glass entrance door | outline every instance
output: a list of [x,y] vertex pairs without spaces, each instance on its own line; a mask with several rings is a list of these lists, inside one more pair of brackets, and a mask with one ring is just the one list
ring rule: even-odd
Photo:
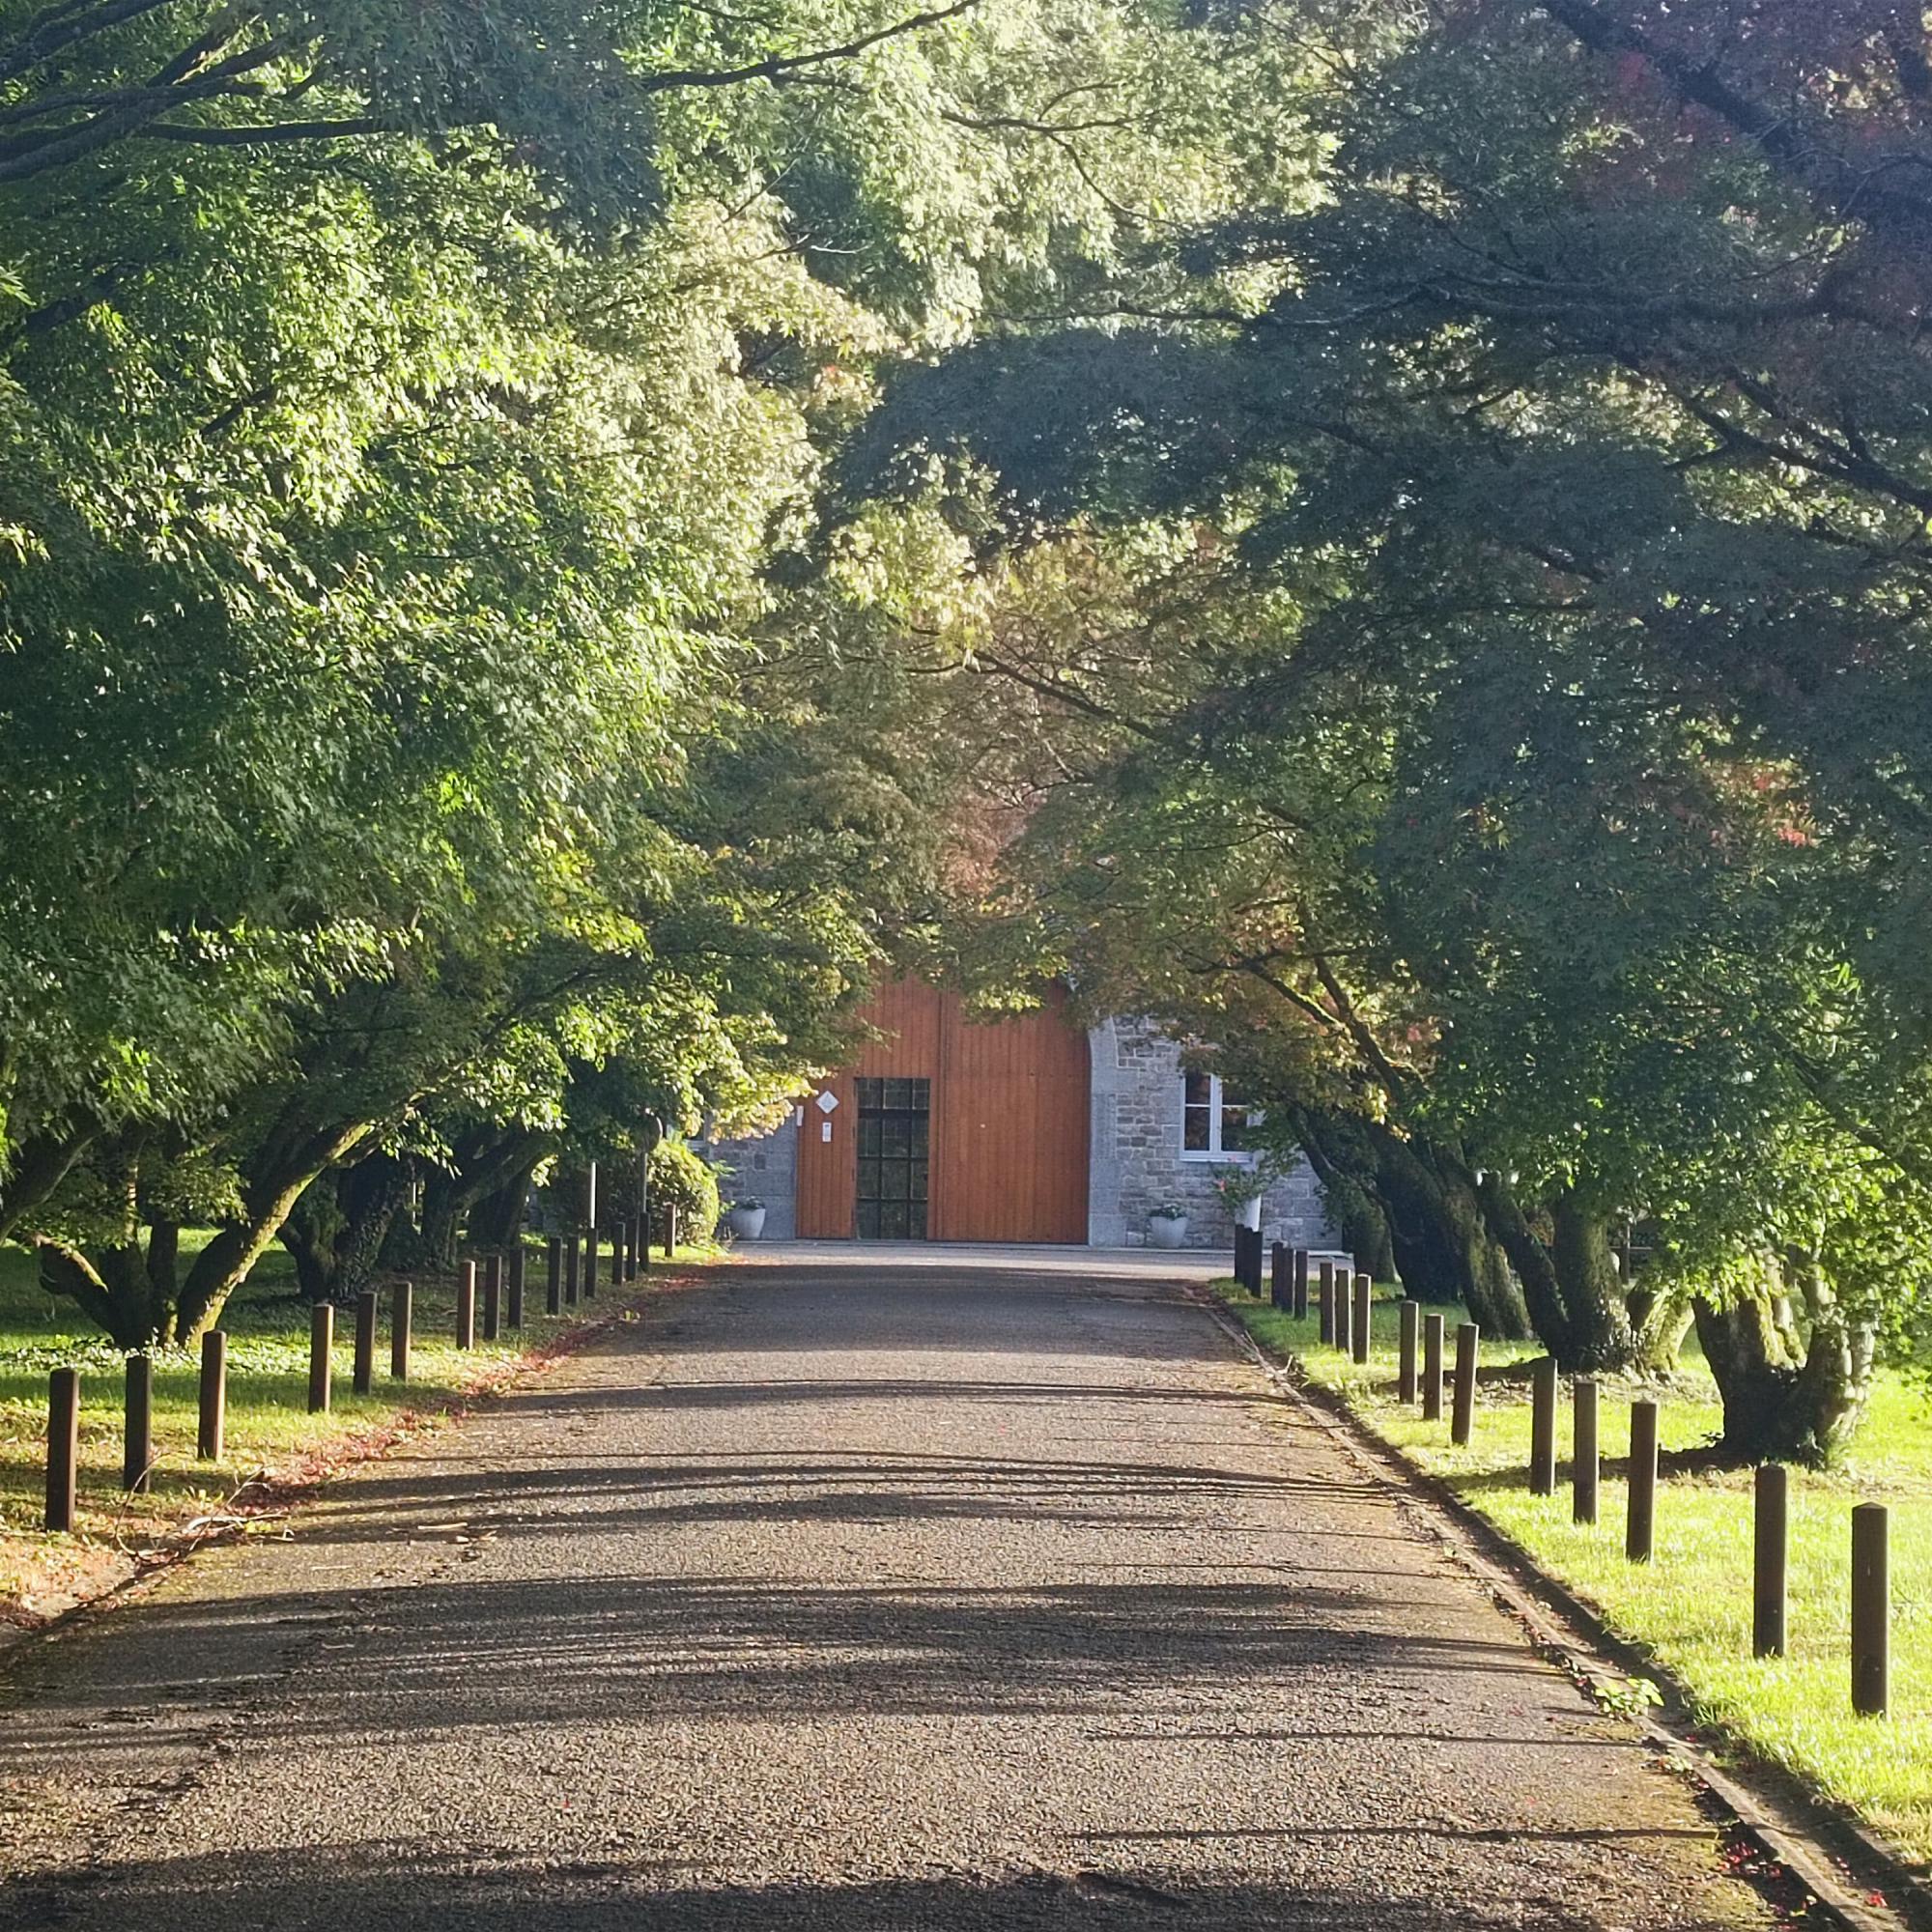
[[856,1082],[858,1123],[856,1229],[859,1238],[923,1239],[927,1237],[928,1169],[930,1083],[926,1078],[859,1078]]

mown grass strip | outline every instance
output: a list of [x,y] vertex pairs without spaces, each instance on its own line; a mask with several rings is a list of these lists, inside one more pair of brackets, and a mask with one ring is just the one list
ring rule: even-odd
[[[1650,1651],[1687,1690],[1699,1717],[1857,1813],[1916,1861],[1932,1860],[1932,1412],[1924,1388],[1896,1374],[1882,1374],[1865,1425],[1841,1467],[1790,1472],[1789,1652],[1781,1660],[1752,1657],[1752,1470],[1716,1466],[1709,1452],[1721,1419],[1715,1389],[1694,1351],[1664,1382],[1603,1382],[1601,1516],[1594,1527],[1572,1523],[1569,1471],[1572,1415],[1566,1381],[1557,1417],[1558,1485],[1552,1496],[1532,1495],[1528,1481],[1531,1440],[1530,1364],[1543,1353],[1535,1345],[1483,1341],[1473,1438],[1465,1449],[1450,1444],[1448,1420],[1430,1424],[1397,1399],[1399,1303],[1388,1290],[1377,1291],[1369,1362],[1358,1366],[1320,1343],[1314,1315],[1300,1322],[1220,1281],[1215,1292],[1265,1348],[1297,1358],[1310,1380],[1337,1392],[1367,1427],[1455,1492],[1586,1602],[1620,1634]],[[1851,1508],[1866,1499],[1891,1507],[1892,1645],[1891,1717],[1874,1721],[1852,1714],[1849,1660]],[[1661,1457],[1653,1562],[1634,1565],[1623,1554],[1632,1399],[1659,1400]]]
[[[294,1295],[292,1264],[270,1255],[225,1312],[229,1395],[221,1459],[198,1462],[199,1349],[156,1350],[153,1360],[154,1462],[148,1494],[122,1492],[124,1353],[39,1286],[31,1255],[0,1249],[0,1621],[30,1627],[132,1575],[142,1556],[213,1515],[247,1512],[490,1384],[524,1360],[551,1352],[574,1332],[615,1318],[655,1277],[620,1288],[604,1281],[596,1299],[549,1318],[540,1293],[525,1299],[526,1327],[464,1351],[454,1342],[455,1278],[425,1273],[413,1277],[413,1342],[409,1381],[398,1384],[386,1374],[393,1297],[386,1282],[380,1297],[375,1384],[366,1396],[353,1392],[351,1350],[337,1347],[328,1410],[308,1412],[310,1309]],[[77,1512],[71,1535],[43,1531],[49,1374],[62,1366],[80,1374]],[[543,1281],[543,1247],[527,1244],[529,1279]],[[713,1257],[710,1248],[683,1248],[679,1265]],[[669,1265],[654,1254],[653,1271]]]

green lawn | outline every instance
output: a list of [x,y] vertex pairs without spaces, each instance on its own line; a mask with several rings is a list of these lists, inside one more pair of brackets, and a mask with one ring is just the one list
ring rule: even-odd
[[[225,1455],[220,1463],[196,1462],[198,1352],[168,1350],[156,1356],[155,1378],[156,1468],[150,1497],[129,1499],[121,1493],[124,1356],[71,1307],[39,1290],[33,1258],[19,1249],[0,1249],[0,1608],[31,1621],[113,1582],[131,1569],[133,1554],[203,1516],[253,1477],[280,1485],[311,1478],[354,1448],[440,1408],[589,1323],[616,1318],[646,1283],[617,1291],[605,1274],[597,1298],[554,1319],[545,1317],[545,1261],[534,1242],[527,1262],[524,1331],[463,1352],[453,1343],[454,1278],[414,1277],[412,1373],[406,1385],[389,1379],[389,1293],[381,1295],[374,1388],[366,1398],[351,1393],[355,1316],[337,1310],[330,1411],[306,1413],[310,1311],[294,1296],[292,1263],[278,1250],[267,1257],[226,1311],[228,1395]],[[74,1535],[51,1537],[42,1530],[48,1374],[62,1365],[79,1369],[81,1381],[79,1506]],[[680,1264],[713,1254],[707,1247],[679,1249]]]
[[[1398,1309],[1389,1290],[1378,1291],[1370,1363],[1360,1367],[1319,1344],[1315,1315],[1298,1323],[1220,1282],[1218,1291],[1261,1342],[1300,1358],[1311,1379],[1339,1391],[1367,1425],[1460,1495],[1599,1609],[1619,1633],[1648,1647],[1690,1693],[1699,1717],[1854,1808],[1918,1861],[1932,1858],[1932,1408],[1922,1388],[1896,1375],[1882,1376],[1867,1420],[1844,1464],[1829,1473],[1791,1472],[1790,1655],[1768,1662],[1750,1656],[1751,1471],[1711,1470],[1696,1453],[1713,1439],[1720,1417],[1712,1381],[1693,1352],[1667,1388],[1641,1391],[1661,1398],[1663,1463],[1652,1566],[1630,1565],[1623,1556],[1629,1398],[1637,1391],[1605,1382],[1601,1402],[1604,1472],[1598,1525],[1580,1529],[1570,1520],[1568,1387],[1558,1420],[1559,1491],[1552,1498],[1534,1498],[1525,1487],[1531,1420],[1526,1364],[1542,1352],[1535,1345],[1485,1343],[1473,1439],[1463,1450],[1450,1445],[1447,1418],[1427,1424],[1397,1401]],[[1890,1505],[1893,1622],[1890,1719],[1861,1720],[1850,1712],[1848,1657],[1850,1507],[1866,1499]],[[1451,1346],[1461,1310],[1444,1309]]]

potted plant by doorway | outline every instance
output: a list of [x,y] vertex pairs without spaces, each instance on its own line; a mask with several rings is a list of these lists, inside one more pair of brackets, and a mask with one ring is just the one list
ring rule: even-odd
[[1156,1207],[1151,1211],[1149,1219],[1149,1236],[1151,1246],[1164,1249],[1179,1249],[1184,1242],[1189,1223],[1187,1208],[1177,1203],[1168,1202]]
[[728,1223],[734,1236],[746,1239],[760,1238],[765,1222],[767,1210],[764,1202],[755,1198],[747,1198],[732,1203],[728,1210]]

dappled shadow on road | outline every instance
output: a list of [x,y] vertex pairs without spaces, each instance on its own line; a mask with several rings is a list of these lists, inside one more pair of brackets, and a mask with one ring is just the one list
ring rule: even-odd
[[1350,1528],[1363,1507],[1382,1508],[1386,1493],[1373,1482],[1181,1463],[1035,1459],[826,1449],[724,1458],[620,1455],[601,1461],[569,1452],[505,1468],[489,1463],[376,1475],[356,1482],[350,1507],[319,1512],[303,1527],[304,1544],[406,1542],[447,1531],[453,1515],[497,1535],[578,1538],[602,1528],[650,1532],[728,1524],[880,1523],[959,1520],[1115,1529],[1151,1536],[1242,1505],[1321,1504],[1332,1529],[1366,1540],[1404,1542],[1414,1539]]
[[1411,1702],[1446,1674],[1542,1682],[1534,1658],[1499,1628],[1494,1640],[1428,1634],[1351,1587],[1293,1581],[1136,1581],[998,1586],[791,1583],[740,1577],[490,1580],[462,1566],[453,1575],[408,1588],[320,1589],[150,1607],[135,1637],[105,1631],[92,1638],[85,1671],[66,1670],[29,1691],[4,1734],[14,1752],[52,1751],[69,1760],[140,1752],[140,1707],[180,1710],[174,1697],[219,1702],[214,1684],[238,1688],[293,1670],[301,1680],[275,1719],[280,1745],[305,1734],[348,1742],[417,1741],[438,1733],[703,1719],[764,1722],[866,1716],[1060,1714],[1146,1722],[1163,1711],[1185,1717],[1196,1695],[1302,1673],[1328,1673]]
[[[1229,1932],[1479,1932],[1502,1926],[1544,1932],[1595,1932],[1608,1921],[1582,1905],[1554,1895],[1440,1902],[1428,1896],[1426,1877],[1363,1891],[1325,1882],[1219,1882],[1151,1866],[1085,1866],[990,1883],[938,1878],[862,1883],[697,1884],[617,1846],[559,1863],[427,1854],[411,1847],[363,1842],[331,1853],[300,1849],[241,1861],[222,1854],[76,1870],[0,1895],[0,1925],[46,1931],[69,1924],[103,1932],[193,1924],[216,1932],[263,1926],[277,1932],[359,1932],[367,1926],[401,1932],[1122,1932],[1142,1926]],[[1671,1914],[1674,1932],[1704,1932],[1718,1923]]]

